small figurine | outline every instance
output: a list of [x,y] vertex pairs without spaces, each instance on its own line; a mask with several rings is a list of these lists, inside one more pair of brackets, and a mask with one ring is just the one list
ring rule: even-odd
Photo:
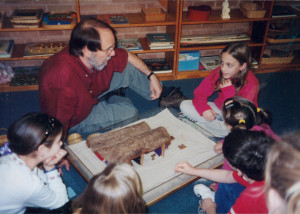
[[230,14],[229,16],[230,10],[228,0],[224,0],[224,1],[222,5],[222,13],[221,15],[222,19],[230,19]]
[[183,144],[179,145],[178,146],[180,150],[181,150],[186,148],[187,147]]

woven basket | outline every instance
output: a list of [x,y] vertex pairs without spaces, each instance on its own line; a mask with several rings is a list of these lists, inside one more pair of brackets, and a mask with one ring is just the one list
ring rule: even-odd
[[241,4],[240,7],[241,12],[248,18],[263,18],[265,16],[266,10],[258,5],[258,4],[253,3],[249,2],[245,2]]
[[[6,134],[2,134],[1,136],[0,134],[0,148],[4,143],[8,142],[8,139]],[[3,128],[0,128],[0,132],[5,131],[6,133],[7,129]]]
[[160,8],[146,8],[148,9],[143,9],[142,11],[146,21],[164,21],[166,16],[166,12],[165,12]]
[[294,56],[289,56],[291,57],[276,57],[266,58],[262,58],[262,59],[261,63],[264,64],[284,64],[291,63],[291,62],[294,58]]

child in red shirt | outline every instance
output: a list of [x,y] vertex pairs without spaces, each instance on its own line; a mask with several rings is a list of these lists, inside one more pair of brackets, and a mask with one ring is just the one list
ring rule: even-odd
[[[243,97],[253,102],[257,107],[257,100],[259,89],[259,81],[250,70],[252,58],[250,50],[246,43],[232,43],[224,48],[221,53],[222,62],[221,66],[212,71],[201,83],[194,92],[194,96],[193,100],[185,100],[181,102],[180,109],[183,114],[192,119],[197,121],[197,124],[203,128],[206,132],[210,133],[211,137],[216,137],[223,138],[228,134],[229,130],[222,119],[221,108],[225,100],[234,96],[238,96]],[[208,98],[215,92],[218,92],[218,97],[212,102],[208,102]]]
[[[242,193],[240,197],[232,208],[233,211],[237,213],[266,213],[268,212],[264,197],[263,188],[255,188],[263,186],[265,164],[264,164],[266,155],[273,142],[272,138],[268,137],[264,132],[251,131],[247,130],[235,129],[225,137],[224,141],[223,150],[224,156],[235,171],[231,171],[222,169],[203,169],[192,167],[188,162],[178,163],[175,168],[175,172],[182,172],[187,174],[194,175],[217,182],[226,183],[235,183],[239,182],[243,185],[247,186],[246,190]],[[204,211],[209,212],[212,208],[216,213],[216,204],[213,202],[214,198],[214,192],[211,191],[211,195],[207,194],[203,198],[203,207]],[[195,189],[199,190],[196,185],[194,188],[195,193],[201,196],[202,192],[196,192]],[[257,190],[254,195],[248,193],[252,193],[253,190]],[[207,206],[208,203],[212,206]],[[261,204],[258,206],[254,204]],[[251,198],[251,204],[249,201]]]

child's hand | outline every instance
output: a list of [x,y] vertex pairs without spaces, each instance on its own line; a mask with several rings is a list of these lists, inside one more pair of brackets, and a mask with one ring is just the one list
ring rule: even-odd
[[184,162],[176,164],[175,169],[174,167],[175,172],[181,172],[186,174],[190,174],[190,173],[194,167],[193,167],[187,162]]
[[60,164],[59,162],[58,171],[59,171],[61,175],[63,175],[62,168],[64,166],[65,166],[67,171],[69,171],[70,167],[69,161],[66,159],[62,159],[64,160],[61,160]]
[[55,166],[67,153],[65,150],[61,149],[55,154],[55,155],[47,159],[43,162],[43,167],[44,165],[45,170],[48,170],[46,171],[53,169]]
[[214,116],[220,115],[214,111],[215,110],[209,109],[203,112],[203,117],[207,120],[211,121],[216,119],[216,117]]
[[219,154],[222,153],[222,149],[223,143],[220,141],[216,143],[214,147],[214,151]]
[[226,79],[222,80],[220,84],[220,88],[222,88],[232,85],[232,83],[230,79]]

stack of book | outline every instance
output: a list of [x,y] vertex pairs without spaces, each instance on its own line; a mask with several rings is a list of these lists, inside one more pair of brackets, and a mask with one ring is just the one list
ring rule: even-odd
[[10,58],[11,56],[14,45],[14,40],[0,40],[0,58]]
[[126,14],[99,14],[97,17],[97,19],[101,20],[109,24],[129,24],[128,18],[127,18]]
[[157,74],[158,73],[172,73],[172,69],[170,65],[166,60],[167,59],[161,58],[156,58],[152,59],[143,59],[143,60],[145,63],[150,69],[152,71]]
[[18,67],[14,68],[14,72],[15,74],[10,83],[10,86],[19,86],[34,85],[38,85],[38,73],[40,69],[40,67],[38,66],[34,66],[30,67]]
[[[221,61],[222,61],[220,57],[220,56],[215,55],[217,56],[212,56],[200,57],[200,62],[201,64],[199,66],[199,70],[212,70],[216,68],[221,65]],[[205,69],[202,68],[204,67]]]
[[146,33],[146,38],[147,44],[148,44],[150,49],[172,49],[174,46],[174,42],[169,35],[170,34],[164,33],[148,33],[147,35]]
[[118,42],[118,46],[119,48],[123,48],[129,50],[143,50],[143,49],[139,40],[140,39],[119,39]]

